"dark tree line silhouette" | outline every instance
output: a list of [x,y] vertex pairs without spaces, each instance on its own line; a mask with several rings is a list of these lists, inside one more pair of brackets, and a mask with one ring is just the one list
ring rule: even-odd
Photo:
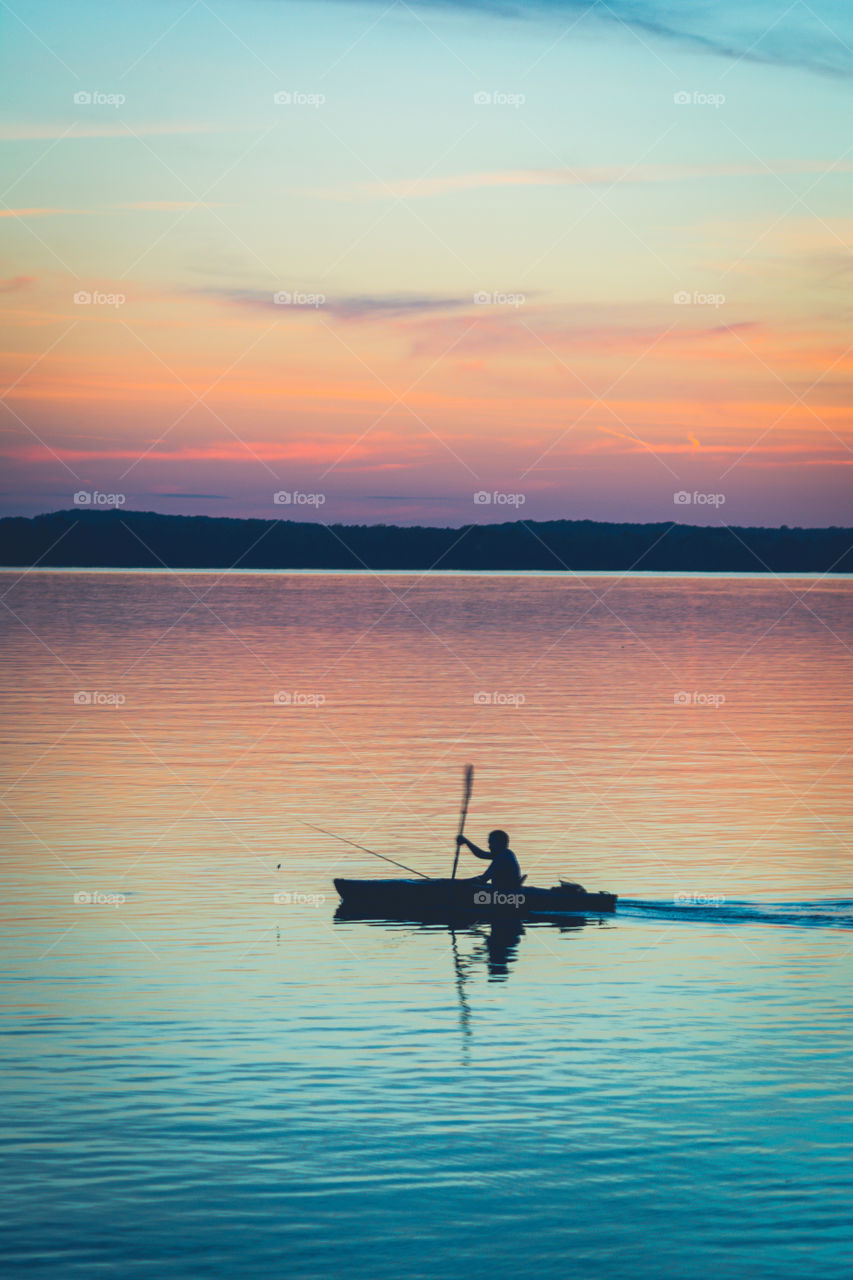
[[308,522],[165,515],[151,512],[71,510],[31,517],[0,518],[0,561],[4,566],[171,568],[443,570],[630,570],[761,572],[853,572],[853,530],[842,528],[757,528],[692,526],[678,523],[630,524],[567,520],[465,525],[460,528],[404,527],[385,525],[326,525]]

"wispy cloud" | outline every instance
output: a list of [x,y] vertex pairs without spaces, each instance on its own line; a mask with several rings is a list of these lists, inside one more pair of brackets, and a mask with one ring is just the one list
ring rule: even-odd
[[853,246],[847,249],[830,250],[812,256],[808,261],[809,266],[821,282],[838,286],[847,286],[853,269]]
[[211,493],[183,492],[162,491],[163,490],[137,495],[139,497],[157,497],[165,499],[183,499],[227,501],[231,499],[226,495]]
[[638,38],[649,37],[719,56],[730,62],[745,60],[766,64],[800,67],[824,74],[846,77],[853,68],[853,9],[846,0],[793,0],[787,6],[783,0],[717,0],[713,3],[676,4],[653,0],[515,0],[410,0],[411,6],[426,11],[456,9],[507,18],[549,19],[560,22],[591,21],[636,32]]
[[421,179],[355,183],[343,188],[314,190],[311,194],[344,201],[378,198],[413,199],[490,188],[514,187],[642,185],[646,184],[799,174],[853,173],[853,161],[792,159],[769,165],[757,162],[738,164],[704,164],[608,165],[550,168],[489,170]]
[[81,214],[89,212],[88,210],[51,207],[25,207],[23,208],[8,208],[0,209],[0,218],[14,218],[23,219],[48,216]]
[[327,309],[337,316],[347,319],[391,318],[457,310],[472,306],[472,297],[449,297],[439,298],[410,294],[379,296],[358,295],[332,300]]
[[217,127],[209,123],[184,123],[178,122],[134,123],[131,130],[120,121],[88,122],[75,121],[71,125],[51,122],[8,122],[0,125],[0,141],[76,140],[98,138],[131,138],[138,136],[186,135],[214,132]]
[[136,201],[107,206],[107,209],[118,211],[139,211],[143,212],[156,211],[162,211],[166,212],[179,211],[195,208],[221,208],[234,207],[228,202],[188,201]]
[[[286,292],[295,300],[290,304],[276,302],[276,298],[286,291],[265,291],[253,289],[212,288],[194,291],[206,297],[213,297],[227,304],[278,311],[283,314],[315,314],[321,310],[323,314],[349,320],[391,319],[460,310],[473,306],[473,295],[462,297],[437,297],[415,294],[375,295],[353,295],[327,298],[315,292],[300,294],[292,289]],[[316,303],[299,301],[300,298],[322,298]]]
[[18,276],[0,279],[0,293],[12,293],[21,291],[30,288],[35,282],[35,276],[19,275]]
[[193,201],[139,201],[104,206],[97,208],[69,208],[42,206],[0,209],[0,218],[30,219],[40,217],[67,216],[86,216],[135,212],[170,212],[187,210],[195,208],[230,208],[229,204]]
[[532,357],[557,360],[547,352],[585,354],[597,357],[625,356],[646,350],[651,346],[680,351],[713,349],[733,331],[742,332],[763,328],[759,320],[748,319],[726,324],[688,323],[685,316],[675,328],[671,328],[672,304],[651,301],[636,305],[591,305],[584,308],[563,304],[528,306],[518,313],[496,314],[492,308],[471,307],[476,323],[472,325],[469,316],[425,317],[402,323],[398,330],[410,339],[412,354],[419,357],[439,356],[451,343],[457,358],[500,356],[502,360],[524,360]]

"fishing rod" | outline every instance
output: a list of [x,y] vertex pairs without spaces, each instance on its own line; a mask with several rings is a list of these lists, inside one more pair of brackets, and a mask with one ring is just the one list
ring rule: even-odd
[[355,842],[319,827],[301,820],[297,820],[300,824],[334,839],[338,840],[407,871],[428,880],[432,878],[425,874],[367,848]]

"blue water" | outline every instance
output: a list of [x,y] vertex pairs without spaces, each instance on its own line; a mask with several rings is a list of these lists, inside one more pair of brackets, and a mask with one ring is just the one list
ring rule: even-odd
[[[4,762],[4,1160],[7,1176],[0,1248],[9,1275],[71,1277],[431,1277],[600,1276],[633,1278],[850,1276],[853,1059],[849,722],[850,587],[842,582],[654,578],[577,580],[452,578],[417,580],[359,575],[5,574]],[[462,763],[476,763],[470,835],[504,825],[532,883],[551,884],[560,875],[621,894],[614,916],[529,922],[514,937],[487,923],[468,928],[336,919],[332,875],[393,875],[393,868],[299,826],[314,821],[431,874],[449,873]],[[281,690],[324,695],[322,703],[274,702]],[[724,702],[675,702],[681,691],[724,694]],[[481,691],[523,694],[522,702],[475,702]],[[120,694],[125,702],[73,702],[78,692]]]
[[795,928],[812,927],[846,929],[853,928],[853,899],[827,899],[808,902],[782,902],[716,901],[709,895],[697,895],[687,901],[680,899],[659,902],[624,899],[618,905],[619,916],[650,920],[658,919],[682,923],[699,923],[726,926],[757,924],[784,926]]

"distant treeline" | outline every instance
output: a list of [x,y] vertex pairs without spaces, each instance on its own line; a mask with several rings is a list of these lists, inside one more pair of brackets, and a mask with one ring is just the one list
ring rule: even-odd
[[826,529],[705,527],[673,523],[623,524],[573,520],[512,522],[443,528],[372,525],[325,525],[307,522],[164,515],[148,512],[72,510],[26,518],[0,518],[0,563],[6,566],[172,568],[443,570],[630,570],[764,572],[853,572],[853,529]]

